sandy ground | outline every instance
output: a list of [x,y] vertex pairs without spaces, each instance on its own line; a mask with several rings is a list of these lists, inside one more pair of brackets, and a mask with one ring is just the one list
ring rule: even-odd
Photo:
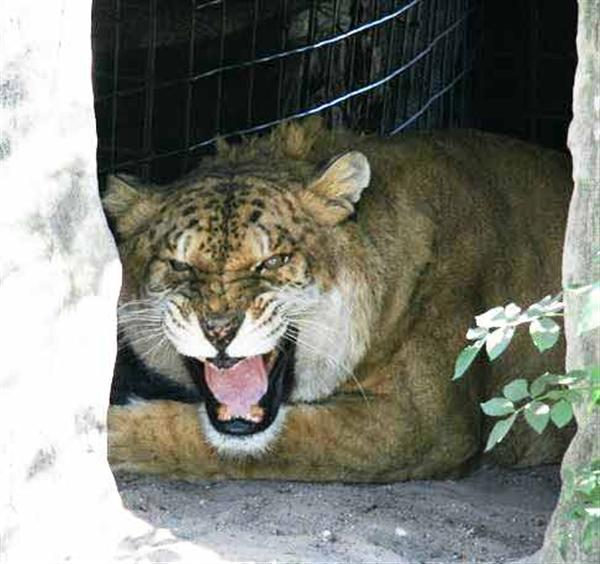
[[126,506],[137,515],[155,526],[168,528],[179,538],[209,549],[225,559],[234,561],[324,563],[392,563],[459,562],[498,563],[509,562],[534,553],[542,544],[543,534],[559,491],[558,467],[551,466],[524,470],[512,470],[484,467],[463,480],[421,481],[383,485],[315,484],[284,482],[185,482],[130,475],[116,476]]

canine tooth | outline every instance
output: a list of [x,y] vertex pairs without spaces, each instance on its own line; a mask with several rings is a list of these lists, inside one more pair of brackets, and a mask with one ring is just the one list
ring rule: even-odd
[[217,411],[217,417],[219,421],[228,421],[231,419],[231,415],[228,406],[222,404],[218,406]]
[[258,405],[254,405],[250,407],[249,415],[251,420],[255,422],[259,422],[263,419],[265,412],[263,408]]

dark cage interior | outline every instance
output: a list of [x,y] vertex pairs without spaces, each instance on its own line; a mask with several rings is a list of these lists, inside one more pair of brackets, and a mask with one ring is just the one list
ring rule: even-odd
[[360,131],[391,135],[406,129],[479,126],[560,147],[564,144],[574,67],[575,1],[562,0],[338,0],[94,0],[93,11],[94,83],[99,144],[98,159],[100,173],[126,171],[157,181],[168,181],[189,169],[200,156],[213,150],[216,137],[238,138],[244,134],[264,131],[284,119],[321,113],[331,126],[342,125]]
[[565,149],[567,129],[572,116],[571,107],[576,58],[577,0],[482,0],[479,9],[481,39],[474,79],[473,113],[477,116],[476,124],[482,129],[503,133],[550,147]]

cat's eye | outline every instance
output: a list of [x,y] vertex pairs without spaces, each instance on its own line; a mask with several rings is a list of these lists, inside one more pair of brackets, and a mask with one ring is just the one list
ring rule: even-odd
[[277,254],[270,257],[258,265],[257,270],[275,270],[283,266],[289,262],[291,255],[289,254]]
[[170,259],[169,262],[171,269],[177,272],[186,272],[190,270],[190,265],[184,262],[176,260],[177,259]]

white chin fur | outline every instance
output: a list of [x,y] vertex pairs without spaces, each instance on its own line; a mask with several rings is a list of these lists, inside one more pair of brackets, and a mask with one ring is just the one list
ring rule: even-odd
[[279,410],[275,419],[269,427],[263,431],[252,435],[240,436],[227,435],[219,432],[211,425],[204,403],[198,409],[200,424],[207,440],[217,451],[221,455],[234,458],[250,457],[259,457],[269,452],[274,445],[279,434],[283,428],[287,407],[282,405]]

